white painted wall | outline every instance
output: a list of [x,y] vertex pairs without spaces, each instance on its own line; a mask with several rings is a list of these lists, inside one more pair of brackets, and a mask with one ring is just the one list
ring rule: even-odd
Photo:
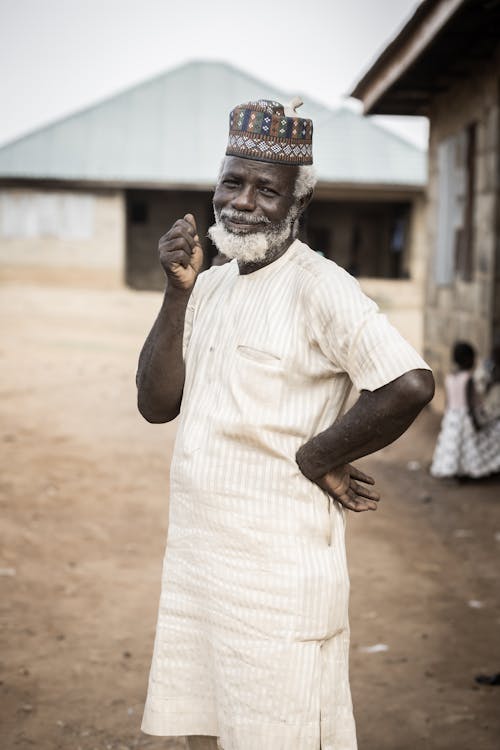
[[123,284],[125,263],[125,204],[123,191],[103,192],[52,190],[25,188],[1,188],[0,193],[0,276],[12,279],[40,280],[44,278],[64,281],[65,274],[73,280],[80,278],[83,283],[91,283],[119,285]]

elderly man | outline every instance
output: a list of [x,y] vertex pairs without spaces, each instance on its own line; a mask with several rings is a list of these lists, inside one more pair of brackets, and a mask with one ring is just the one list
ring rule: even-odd
[[[244,750],[355,750],[356,740],[348,677],[348,580],[344,542],[345,510],[375,510],[379,497],[370,479],[350,463],[379,449],[399,437],[433,395],[433,379],[426,364],[388,322],[349,274],[296,239],[298,219],[312,196],[312,123],[276,102],[261,100],[236,107],[230,115],[229,143],[214,194],[215,223],[209,234],[221,253],[233,261],[200,274],[202,252],[193,215],[179,219],[160,241],[159,254],[168,282],[161,310],[141,353],[138,374],[139,410],[149,422],[166,422],[180,416],[171,470],[170,519],[156,638],[143,724],[145,733],[188,737],[189,747]],[[352,383],[361,394],[353,407],[343,413]]]

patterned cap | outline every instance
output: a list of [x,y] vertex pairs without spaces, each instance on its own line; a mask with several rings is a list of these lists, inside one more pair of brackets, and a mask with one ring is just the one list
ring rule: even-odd
[[312,165],[312,135],[313,127],[312,120],[299,118],[294,110],[303,103],[297,97],[286,107],[276,101],[266,100],[253,101],[236,106],[230,113],[230,124],[228,144],[226,154],[255,160],[292,165]]

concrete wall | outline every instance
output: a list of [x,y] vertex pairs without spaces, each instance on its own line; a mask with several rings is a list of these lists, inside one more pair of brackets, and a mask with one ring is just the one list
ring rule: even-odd
[[423,325],[423,307],[425,287],[429,260],[428,215],[427,197],[423,194],[413,200],[410,214],[409,223],[406,263],[406,267],[409,273],[409,279],[415,283],[418,287],[421,301],[422,323]]
[[[445,93],[435,96],[430,117],[431,122],[429,160],[429,242],[431,250],[426,298],[424,355],[435,370],[439,384],[450,367],[450,350],[455,339],[469,340],[477,349],[480,356],[487,355],[494,335],[500,331],[499,224],[498,209],[499,173],[499,103],[500,47],[494,59],[487,62],[477,63],[474,73],[460,79]],[[449,284],[438,286],[435,281],[433,265],[437,243],[438,189],[438,146],[447,138],[457,134],[472,123],[476,123],[474,204],[472,221],[473,235],[472,273],[469,282],[455,277]]]
[[106,286],[120,286],[124,280],[125,236],[125,210],[124,197],[121,191],[108,192],[100,191],[39,189],[3,187],[0,191],[0,278],[10,280],[41,281]]
[[423,314],[424,288],[422,284],[412,280],[401,280],[361,278],[359,280],[362,290],[377,303],[380,308],[387,316],[390,321],[398,330],[414,347],[418,351],[422,353],[424,348],[423,343]]
[[[357,276],[387,278],[410,275],[409,263],[411,204],[407,201],[390,201],[314,200],[307,211],[305,233],[311,246],[321,251],[328,257]],[[395,225],[398,219],[404,223],[404,246],[399,254],[391,250]],[[396,264],[400,270],[396,272]]]
[[175,221],[188,213],[192,213],[195,218],[200,237],[204,246],[207,267],[215,251],[206,236],[209,227],[213,222],[212,193],[197,191],[143,190],[128,190],[126,194],[127,208],[127,259],[126,280],[128,285],[137,289],[160,290],[165,287],[165,275],[158,262],[158,243],[161,236],[167,232]]

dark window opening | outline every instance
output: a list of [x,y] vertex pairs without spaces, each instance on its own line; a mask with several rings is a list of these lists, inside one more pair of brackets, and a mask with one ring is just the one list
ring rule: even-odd
[[465,168],[465,178],[463,212],[463,225],[457,229],[455,240],[455,267],[458,278],[468,282],[472,279],[473,263],[473,223],[474,197],[476,138],[476,125],[472,124],[465,131],[465,152],[464,156]]
[[316,200],[308,207],[307,233],[305,240],[315,251],[319,251],[345,269],[353,276],[377,278],[408,278],[411,203],[404,201],[342,201]]
[[400,215],[393,220],[390,234],[389,251],[389,274],[390,278],[408,278],[408,274],[404,267],[404,253],[406,242],[408,219],[406,215]]
[[144,201],[132,201],[129,206],[129,219],[132,224],[144,224],[148,223],[149,217],[148,204]]
[[349,248],[349,260],[346,269],[350,274],[356,277],[360,276],[360,261],[359,252],[362,245],[362,230],[359,224],[355,223],[352,230]]
[[322,255],[327,256],[330,248],[331,237],[329,228],[320,226],[308,226],[308,233],[309,243],[314,250]]

